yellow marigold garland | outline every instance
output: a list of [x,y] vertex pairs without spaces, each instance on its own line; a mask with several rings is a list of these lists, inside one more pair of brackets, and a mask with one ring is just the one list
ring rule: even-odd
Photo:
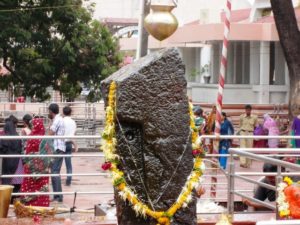
[[293,183],[290,178],[286,177],[284,178],[284,182],[282,182],[279,184],[277,189],[278,193],[278,197],[276,201],[278,205],[279,216],[282,218],[284,217],[288,217],[290,215],[289,204],[286,199],[286,197],[284,193],[285,188],[289,186],[289,185]]
[[114,81],[110,85],[108,99],[108,105],[106,108],[106,122],[102,137],[102,149],[105,155],[106,163],[101,167],[110,170],[112,174],[112,179],[113,185],[117,188],[119,196],[125,201],[129,201],[137,215],[140,215],[144,217],[149,216],[157,220],[158,225],[170,225],[173,217],[178,210],[183,207],[187,207],[188,203],[192,201],[192,192],[199,184],[199,180],[202,175],[205,168],[202,158],[204,156],[205,152],[198,137],[198,132],[195,126],[193,115],[192,105],[190,105],[190,125],[192,133],[192,141],[193,155],[195,156],[193,170],[189,176],[179,196],[174,204],[166,211],[153,211],[148,206],[141,202],[135,193],[127,185],[123,172],[118,169],[118,161],[119,157],[116,153],[116,146],[117,142],[115,136],[115,126],[116,92],[117,87]]
[[231,220],[232,222],[232,220],[231,216],[227,215],[221,215],[221,216],[220,220],[215,224],[218,225],[232,225]]
[[[286,188],[294,184],[293,180],[289,177],[285,177],[281,183],[279,184],[277,189],[278,193],[278,197],[276,201],[278,206],[279,216],[282,218],[289,218],[291,215],[290,206],[289,202],[288,202],[284,191],[285,191]],[[300,183],[298,182],[297,182],[298,184]]]

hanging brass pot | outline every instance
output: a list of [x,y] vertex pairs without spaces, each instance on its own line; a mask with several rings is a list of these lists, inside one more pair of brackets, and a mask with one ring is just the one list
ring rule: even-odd
[[171,12],[176,6],[174,5],[158,4],[154,4],[156,5],[151,5],[152,12],[145,18],[144,24],[145,28],[148,32],[151,35],[158,40],[161,41],[167,38],[173,34],[176,30],[178,26],[178,22],[176,18]]

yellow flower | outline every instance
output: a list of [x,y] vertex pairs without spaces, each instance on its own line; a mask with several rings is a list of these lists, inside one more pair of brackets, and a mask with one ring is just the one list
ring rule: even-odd
[[174,216],[174,215],[176,212],[180,207],[181,206],[177,203],[173,204],[173,206],[168,210],[168,214],[172,216]]
[[279,212],[281,218],[282,217],[286,217],[290,215],[290,210],[283,210]]
[[118,189],[122,191],[122,189],[123,191],[126,186],[125,183],[121,183],[118,187]]
[[232,225],[231,220],[229,217],[230,216],[225,215],[222,215],[220,219],[216,225]]
[[157,220],[159,223],[159,224],[164,225],[169,225],[170,223],[170,219],[166,217],[162,217]]
[[[112,179],[114,183],[117,182],[118,192],[120,196],[124,201],[128,200],[132,204],[132,208],[136,211],[136,214],[145,217],[146,215],[151,217],[157,220],[158,225],[170,225],[170,218],[174,216],[179,209],[186,206],[192,199],[192,190],[199,184],[199,179],[202,175],[203,171],[205,168],[201,158],[199,157],[195,158],[194,163],[194,170],[192,171],[175,203],[165,212],[157,212],[150,209],[147,205],[143,204],[132,190],[128,187],[124,178],[124,173],[118,169],[117,165],[113,160],[120,157],[116,152],[117,141],[115,136],[115,132],[116,98],[116,92],[117,86],[115,82],[112,82],[110,85],[108,97],[108,105],[106,108],[106,122],[104,130],[102,136],[103,138],[101,142],[102,146],[101,148],[104,152],[106,161],[112,162],[112,166],[110,171],[112,172]],[[192,104],[189,105],[190,120],[190,124],[192,144],[192,149],[200,149],[200,142],[198,137],[198,133],[195,128],[194,118]]]
[[284,183],[285,181],[288,185],[292,185],[293,183],[292,179],[288,177],[285,177],[284,179]]

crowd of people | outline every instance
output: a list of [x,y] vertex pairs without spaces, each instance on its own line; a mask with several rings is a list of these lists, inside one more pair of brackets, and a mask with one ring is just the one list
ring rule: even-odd
[[[15,176],[11,178],[3,178],[0,180],[2,184],[7,184],[15,186],[13,192],[22,192],[26,193],[39,192],[49,192],[49,177],[41,175],[50,173],[59,175],[51,178],[52,190],[57,193],[51,200],[61,202],[63,201],[62,188],[61,177],[59,176],[64,158],[65,160],[67,174],[72,174],[72,166],[71,157],[39,158],[35,157],[29,158],[22,158],[21,155],[32,155],[37,154],[42,155],[55,154],[61,156],[72,154],[73,147],[77,151],[77,146],[75,141],[71,139],[63,139],[53,137],[53,139],[43,139],[13,140],[8,140],[0,139],[0,154],[15,155],[20,155],[20,157],[14,158],[4,158],[2,164],[2,174],[8,175],[35,174],[41,176],[27,177],[26,178]],[[18,134],[17,130],[18,120],[13,114],[4,120],[4,127],[0,134],[4,136],[42,136],[46,135],[53,136],[74,136],[76,131],[76,123],[71,117],[72,110],[69,106],[63,107],[63,116],[59,112],[59,107],[55,102],[48,106],[50,123],[45,127],[44,122],[44,118],[27,114],[23,116],[23,127]],[[266,113],[260,122],[257,115],[252,114],[252,109],[251,105],[245,105],[245,112],[239,118],[239,124],[236,128],[236,133],[232,123],[225,112],[222,111],[220,135],[263,135],[276,136],[288,132],[292,135],[300,135],[300,116],[295,118],[289,131],[280,132],[279,125],[276,120]],[[200,135],[214,135],[216,115],[216,108],[214,105],[209,113],[205,113],[201,107],[194,107],[194,121]],[[278,139],[264,139],[257,140],[250,138],[248,139],[241,139],[239,143],[241,149],[254,147],[257,148],[279,148],[279,143]],[[50,200],[49,195],[44,195],[35,196],[29,195],[20,197],[23,203],[27,205],[38,206],[49,206]],[[227,157],[222,155],[228,154],[228,150],[232,144],[232,139],[220,139],[218,151],[220,155],[219,159],[220,167],[226,170],[227,161]],[[260,189],[255,195],[258,199],[265,200],[269,195],[269,191]],[[248,169],[251,165],[251,160],[240,156],[240,166]],[[211,154],[213,151],[214,143],[214,139],[205,139],[205,143]],[[298,148],[300,147],[300,139],[291,142],[291,145]],[[68,176],[65,185],[70,186],[72,182],[72,176]],[[265,165],[263,170],[268,172],[270,165]],[[268,192],[262,196],[261,192]],[[264,181],[269,181],[268,176]],[[275,170],[272,166],[272,171]]]
[[[210,135],[214,134],[215,127],[216,113],[216,108],[214,105],[210,113],[204,113],[203,109],[198,107],[197,106],[194,110],[194,119],[195,125],[199,132],[199,135]],[[234,128],[231,122],[227,117],[227,114],[224,112],[222,112],[221,121],[221,129],[220,131],[221,135],[233,135],[234,133]],[[224,154],[228,154],[228,150],[231,146],[232,140],[228,139],[221,139],[219,143],[219,154],[223,155]],[[211,152],[212,154],[214,145],[212,139],[205,139],[204,143],[209,151],[210,154]],[[224,169],[226,169],[227,159],[227,157],[222,157],[222,155],[219,159],[220,166]]]
[[[46,139],[10,140],[0,139],[0,154],[5,155],[20,155],[20,157],[14,158],[3,158],[2,165],[2,174],[7,175],[16,175],[10,178],[1,178],[0,183],[14,186],[13,193],[21,192],[25,193],[42,192],[49,192],[49,176],[41,176],[49,173],[56,174],[60,174],[63,161],[65,159],[66,168],[67,174],[72,174],[72,168],[71,157],[57,157],[53,158],[45,157],[22,157],[22,155],[50,155],[54,154],[61,155],[68,155],[72,154],[72,149],[77,150],[76,141],[69,139],[54,138],[52,139]],[[59,107],[55,102],[48,106],[49,112],[48,118],[51,120],[47,128],[44,124],[44,118],[27,114],[23,118],[23,127],[19,133],[17,131],[18,119],[12,115],[5,119],[3,131],[0,131],[0,135],[5,136],[42,136],[46,135],[53,136],[74,136],[76,131],[76,123],[71,117],[72,110],[70,106],[63,107],[63,117],[59,113]],[[26,205],[37,206],[49,206],[50,202],[49,195],[30,195],[17,197]],[[52,188],[53,192],[62,192],[62,186],[60,176],[51,177]],[[57,194],[53,197],[52,201],[63,202],[63,195]],[[65,185],[70,187],[72,180],[72,175],[67,177]],[[38,175],[31,177],[21,177],[17,175],[23,175],[32,174]]]
[[[239,118],[239,122],[236,128],[236,132],[234,131],[234,127],[231,121],[227,117],[225,112],[222,113],[221,129],[221,135],[234,135],[232,134],[247,136],[277,136],[287,134],[294,136],[300,136],[300,116],[295,117],[291,126],[281,131],[279,128],[280,125],[277,120],[273,118],[268,114],[264,114],[262,119],[260,121],[257,115],[252,114],[252,105],[245,105],[245,112]],[[200,135],[209,135],[214,134],[214,126],[216,118],[216,108],[215,105],[209,113],[204,113],[203,109],[194,106],[194,121]],[[241,149],[250,148],[279,148],[280,146],[279,139],[269,138],[264,139],[256,139],[251,138],[239,140],[239,145]],[[256,186],[254,193],[253,198],[262,201],[268,200],[273,203],[276,199],[276,191],[260,186]],[[228,150],[232,143],[232,139],[220,139],[218,153],[220,154],[219,163],[221,168],[226,169],[227,159],[223,154],[228,154]],[[277,172],[277,166],[265,162],[262,169],[264,173]],[[258,181],[270,185],[276,185],[275,176],[265,176]],[[251,168],[251,159],[244,157],[240,157],[240,167],[247,168]],[[243,202],[247,205],[256,209],[264,208],[262,205],[244,198]],[[206,145],[210,152],[208,153],[213,153],[213,139],[207,139],[204,144]],[[300,138],[287,143],[292,147],[299,148],[300,146]],[[294,163],[298,163],[297,158],[286,158],[284,157],[280,159]],[[204,192],[201,187],[199,197]],[[299,180],[299,176],[295,179]]]
[[[234,135],[232,134],[247,136],[259,136],[263,135],[268,136],[277,136],[285,134],[289,134],[295,136],[300,136],[300,116],[294,118],[291,128],[280,131],[279,127],[280,125],[276,119],[271,117],[269,114],[264,114],[262,119],[259,119],[258,116],[253,114],[251,105],[245,105],[245,113],[241,114],[239,118],[239,124],[235,128],[225,112],[222,112],[221,123],[221,135]],[[213,135],[215,130],[216,108],[214,105],[209,113],[205,113],[201,107],[197,106],[194,109],[194,120],[200,136],[205,135]],[[239,145],[241,149],[250,148],[279,148],[279,139],[270,138],[266,137],[266,139],[256,139],[251,138],[239,140]],[[228,154],[228,150],[232,144],[232,139],[221,139],[219,143],[219,155]],[[240,157],[240,167],[247,168],[251,168],[251,160],[244,157]],[[212,154],[214,145],[212,139],[206,139],[204,143],[209,151]],[[224,169],[226,169],[227,157],[220,156],[219,159],[220,166]],[[300,139],[290,141],[290,146],[300,148]]]

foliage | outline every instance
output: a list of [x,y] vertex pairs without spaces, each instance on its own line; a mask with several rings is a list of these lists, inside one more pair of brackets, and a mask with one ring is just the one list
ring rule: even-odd
[[120,55],[118,54],[117,43],[107,28],[91,18],[91,11],[82,6],[82,0],[0,0],[0,19],[1,23],[0,42],[0,58],[3,58],[3,65],[10,71],[11,75],[0,77],[0,89],[8,89],[12,83],[18,91],[22,87],[23,95],[30,96],[35,96],[41,100],[47,99],[50,95],[46,92],[47,87],[52,87],[62,93],[69,99],[74,99],[81,91],[82,85],[91,90],[90,96],[96,97],[94,93],[99,93],[99,89],[100,81],[118,69],[120,61]]
[[208,72],[209,72],[209,64],[204,64],[206,65],[201,66],[199,71],[197,68],[193,68],[190,73],[189,76],[192,80],[196,80],[194,79],[199,75],[204,75],[205,77],[210,76]]

